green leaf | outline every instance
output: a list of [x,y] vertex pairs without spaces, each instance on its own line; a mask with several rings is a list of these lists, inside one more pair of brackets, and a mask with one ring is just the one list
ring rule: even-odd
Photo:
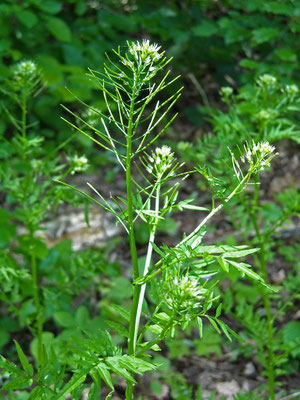
[[27,377],[17,377],[3,386],[1,389],[2,391],[19,390],[27,388],[31,386],[33,382],[33,380]]
[[66,328],[72,327],[75,325],[75,321],[72,315],[67,312],[61,311],[54,313],[54,319],[59,326]]
[[54,17],[49,17],[47,20],[46,25],[50,33],[57,39],[63,42],[71,42],[72,38],[72,34],[70,29],[66,23],[61,19]]
[[14,341],[17,351],[20,361],[25,372],[31,377],[33,376],[33,368],[31,364],[29,363],[27,358],[24,353],[19,344],[15,339]]
[[18,11],[20,12],[16,13],[16,17],[18,18],[20,22],[28,28],[32,28],[38,22],[38,18],[37,17],[33,12],[26,10],[22,11]]
[[123,337],[124,337],[128,338],[129,336],[128,330],[120,323],[115,321],[105,320],[106,324],[113,329]]
[[283,48],[275,50],[275,53],[281,60],[289,62],[296,62],[297,60],[297,56],[296,52],[292,49],[286,48]]
[[130,322],[130,312],[126,309],[123,307],[119,305],[114,304],[112,305],[113,309],[114,309],[128,322]]
[[205,20],[205,18],[200,24],[193,28],[192,29],[192,30],[195,35],[195,36],[204,37],[209,37],[215,34],[218,30],[218,26],[213,22],[209,20]]
[[241,272],[242,272],[242,275],[246,275],[253,279],[261,281],[263,281],[263,279],[257,274],[248,268],[248,267],[252,267],[251,266],[245,263],[241,262],[239,263],[232,260],[227,260],[228,262]]
[[206,314],[206,318],[210,321],[211,324],[219,334],[221,333],[219,328],[217,324],[216,323],[213,318],[207,315]]
[[84,370],[74,374],[67,384],[66,384],[57,396],[55,396],[53,400],[64,400],[66,395],[68,394],[77,388],[81,383],[85,381],[88,371]]
[[113,386],[110,374],[108,369],[106,365],[102,362],[100,362],[96,367],[102,379],[103,379],[107,386],[108,386],[113,390],[114,390],[114,386]]
[[203,322],[201,317],[197,317],[196,321],[197,323],[199,333],[199,337],[202,338],[203,336]]
[[24,376],[24,372],[15,364],[14,363],[7,360],[1,355],[0,356],[0,368],[7,372],[8,372],[13,376]]
[[298,321],[291,321],[287,323],[282,330],[283,334],[283,340],[285,344],[289,344],[292,341],[296,340],[300,340],[300,322]]
[[215,318],[218,318],[221,314],[222,307],[222,303],[221,302],[217,308],[215,315]]
[[147,326],[146,329],[156,334],[160,334],[163,328],[156,324],[152,324],[154,325]]
[[91,378],[92,376],[93,382],[90,389],[88,397],[89,400],[98,400],[100,399],[101,389],[101,377],[98,370],[94,371],[90,373]]
[[226,336],[231,342],[232,340],[232,339],[228,332],[227,326],[223,321],[219,320],[218,319],[218,323],[220,327]]
[[127,380],[125,381],[135,384],[136,382],[133,378],[123,366],[120,362],[122,358],[122,356],[117,356],[113,357],[107,357],[105,360],[106,364],[110,367],[111,370],[121,376]]
[[221,257],[217,257],[217,260],[222,269],[227,273],[229,272],[229,267],[228,262]]
[[57,0],[44,0],[42,1],[38,0],[34,0],[35,5],[40,9],[45,12],[49,14],[56,14],[60,12],[62,8],[63,5],[61,1]]
[[123,355],[121,359],[120,358],[120,362],[126,369],[130,369],[133,373],[141,374],[147,371],[151,370],[155,370],[157,367],[157,365],[148,362],[139,358],[133,356]]
[[262,28],[256,29],[252,31],[253,35],[253,37],[256,43],[259,44],[270,41],[270,40],[275,39],[280,35],[280,31],[276,28],[264,27]]

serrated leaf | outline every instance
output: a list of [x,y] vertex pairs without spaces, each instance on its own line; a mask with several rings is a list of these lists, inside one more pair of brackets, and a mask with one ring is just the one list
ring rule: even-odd
[[239,263],[232,260],[227,260],[228,262],[241,272],[246,275],[256,280],[262,281],[262,278],[257,274],[248,268],[248,267],[252,267],[248,264],[244,263]]
[[40,386],[36,386],[31,392],[29,398],[29,400],[39,400],[43,397],[41,395],[43,394],[44,388]]
[[33,368],[31,364],[29,363],[27,358],[24,353],[19,344],[15,339],[14,341],[19,358],[23,368],[26,373],[31,377],[33,376]]
[[122,365],[120,362],[122,356],[116,356],[114,357],[107,357],[105,360],[106,364],[109,366],[112,371],[125,378],[126,381],[135,384],[136,382],[133,378],[128,372]]
[[119,305],[114,304],[113,306],[112,304],[113,309],[114,309],[128,322],[130,322],[130,312],[126,309],[123,307]]
[[88,371],[81,371],[79,372],[74,374],[67,384],[66,384],[57,396],[55,396],[53,400],[64,400],[66,395],[70,393],[78,387],[79,387],[80,384],[83,383],[86,378]]
[[114,387],[112,383],[111,377],[107,366],[102,362],[101,362],[97,365],[97,369],[102,379],[103,379],[107,386],[109,386],[114,392]]
[[1,368],[10,373],[14,376],[24,376],[24,372],[16,365],[14,363],[7,360],[1,355],[0,356],[0,368]]
[[129,336],[128,330],[120,323],[118,322],[107,320],[106,319],[106,324],[113,329],[123,337],[124,337],[128,338]]
[[24,389],[29,387],[33,384],[33,380],[23,376],[24,377],[18,377],[14,379],[6,384],[1,388],[2,391],[19,390]]
[[154,370],[158,367],[154,364],[150,363],[137,357],[124,355],[120,361],[121,364],[127,369],[129,369],[135,373],[141,374],[147,371]]

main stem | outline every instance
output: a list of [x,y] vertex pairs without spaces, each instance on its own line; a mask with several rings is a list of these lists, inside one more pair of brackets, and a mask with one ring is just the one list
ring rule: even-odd
[[[157,185],[155,199],[155,213],[154,222],[151,229],[148,246],[145,263],[144,267],[143,276],[145,276],[148,272],[151,262],[153,250],[153,245],[154,241],[159,218],[159,208],[160,188],[161,184],[158,180]],[[140,294],[139,292],[139,298],[137,310],[135,323],[134,342],[134,348],[136,348],[137,339],[142,308],[142,304],[143,304],[146,286],[146,283],[141,286]]]
[[[35,244],[34,231],[32,227],[28,227],[29,232],[30,236],[31,248],[31,269],[32,285],[33,299],[35,304],[36,310],[36,318],[37,340],[37,365],[40,366],[43,362],[42,334],[43,332],[43,318],[38,289],[38,280],[37,263],[35,249]],[[25,91],[22,94],[22,137],[26,140],[27,132],[27,97]],[[27,176],[26,181],[31,178],[29,177],[27,169]],[[26,157],[26,152],[24,152],[24,160]],[[27,183],[24,190],[27,191]]]
[[41,306],[39,297],[38,288],[38,278],[35,248],[34,233],[32,229],[30,233],[31,243],[31,266],[32,282],[33,296],[36,309],[36,316],[37,338],[37,363],[39,367],[43,362],[42,334],[43,332],[43,319]]
[[[262,288],[261,294],[266,312],[267,321],[268,337],[267,352],[268,350],[268,364],[267,368],[268,374],[269,392],[270,400],[275,400],[275,376],[274,353],[274,349],[273,334],[274,336],[273,317],[271,311],[269,292]],[[261,233],[258,224],[256,211],[258,206],[259,192],[258,178],[258,174],[256,174],[255,178],[254,205],[253,210],[250,214],[252,219],[260,247],[259,266],[261,274],[265,282],[268,283],[268,280],[266,262],[265,237]]]
[[[131,171],[132,147],[133,124],[134,102],[134,98],[131,99],[130,110],[128,123],[127,140],[126,163],[126,177],[127,199],[128,227],[133,271],[133,279],[137,279],[139,275],[138,261],[137,254],[135,237],[133,219],[133,195]],[[135,345],[134,341],[135,331],[135,324],[138,305],[141,287],[137,285],[134,285],[133,297],[130,316],[128,347],[128,355],[135,355]],[[126,394],[126,400],[133,400],[133,383],[127,383]]]

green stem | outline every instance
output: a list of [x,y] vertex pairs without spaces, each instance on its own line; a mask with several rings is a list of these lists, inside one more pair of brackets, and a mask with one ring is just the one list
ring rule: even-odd
[[[130,111],[128,123],[127,140],[126,165],[126,177],[127,199],[128,225],[128,230],[133,270],[133,280],[139,277],[138,261],[133,220],[133,195],[131,171],[132,147],[132,134],[133,122],[134,102],[134,98],[132,98],[130,106]],[[134,287],[129,326],[128,355],[135,355],[135,350],[134,340],[135,332],[135,323],[139,299],[141,288],[136,285]],[[126,400],[133,400],[133,384],[128,382],[126,390]]]
[[[149,269],[152,257],[153,249],[153,245],[158,224],[159,216],[159,208],[160,186],[162,185],[158,181],[156,190],[155,207],[155,219],[151,231],[148,246],[146,258],[144,267],[143,276],[147,274]],[[137,310],[135,323],[134,342],[134,348],[136,348],[137,339],[140,320],[142,310],[142,306],[144,299],[145,291],[146,287],[146,283],[141,286],[140,294],[139,292],[139,298]]]
[[30,231],[31,243],[31,262],[32,284],[33,296],[36,309],[36,317],[37,339],[37,362],[38,366],[42,365],[43,361],[42,336],[43,330],[43,319],[41,306],[39,297],[38,288],[38,279],[37,266],[35,250],[35,246],[34,235],[33,230]]
[[26,121],[27,115],[27,101],[26,94],[23,90],[22,99],[22,134],[23,138],[26,138],[26,134],[27,120]]
[[[271,311],[269,292],[263,288],[262,289],[261,294],[262,296],[264,307],[266,311],[267,322],[268,340],[267,346],[268,356],[268,364],[267,368],[268,374],[269,392],[270,400],[275,400],[275,376],[274,353],[274,344],[273,337],[274,335],[273,318]],[[261,234],[258,224],[256,211],[258,207],[259,194],[258,173],[255,176],[255,188],[253,202],[253,208],[250,213],[253,223],[256,234],[259,241],[260,249],[259,264],[260,272],[262,276],[266,283],[268,283],[268,280],[266,262],[265,235]]]

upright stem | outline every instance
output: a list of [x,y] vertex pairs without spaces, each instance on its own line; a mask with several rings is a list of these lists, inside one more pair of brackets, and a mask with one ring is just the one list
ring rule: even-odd
[[[28,228],[30,236],[31,246],[31,267],[32,285],[33,299],[35,304],[36,312],[36,318],[37,340],[37,363],[39,367],[43,362],[42,334],[43,332],[43,318],[38,289],[38,280],[37,263],[35,249],[35,245],[34,230],[29,226]],[[26,140],[27,132],[27,96],[24,90],[22,96],[22,137]],[[26,193],[30,176],[27,168],[27,176],[25,182],[24,192]],[[23,156],[26,160],[26,154],[25,150]],[[30,205],[27,206],[30,208]]]
[[[275,376],[274,353],[274,349],[273,334],[274,336],[273,317],[271,311],[269,292],[262,288],[261,294],[266,312],[267,321],[268,337],[267,349],[268,353],[268,364],[267,368],[268,374],[269,392],[270,400],[275,400]],[[254,202],[252,212],[250,213],[259,243],[260,247],[259,264],[260,271],[262,276],[266,283],[268,282],[266,263],[265,236],[261,234],[257,221],[257,216],[256,212],[258,205],[259,196],[258,173],[255,176],[255,181]]]
[[[146,258],[144,267],[143,276],[145,276],[148,272],[151,262],[153,250],[153,245],[154,241],[159,218],[159,207],[160,187],[161,185],[159,181],[157,184],[155,202],[155,219],[151,229],[148,246]],[[142,304],[143,304],[146,286],[146,283],[141,286],[140,294],[139,292],[139,298],[137,310],[135,323],[134,342],[134,348],[136,348],[136,345],[140,320],[142,308]]]
[[36,309],[36,316],[37,338],[37,364],[40,365],[43,363],[42,334],[43,332],[43,319],[41,306],[39,297],[38,288],[38,278],[36,258],[35,249],[34,234],[32,229],[30,233],[31,241],[31,262],[32,284],[33,296]]
[[[133,219],[133,200],[132,179],[131,175],[132,141],[133,115],[134,109],[134,98],[132,98],[130,106],[130,111],[128,123],[127,140],[126,165],[126,177],[127,199],[128,226],[133,272],[133,279],[137,279],[139,275],[138,261],[137,254],[135,237]],[[129,328],[128,351],[128,355],[135,355],[135,350],[134,338],[135,332],[135,323],[141,287],[135,284],[134,289],[131,310]],[[133,400],[133,384],[128,382],[126,390],[126,400]]]
[[26,94],[23,90],[22,97],[22,134],[23,138],[26,138],[26,134],[27,118],[27,101]]

